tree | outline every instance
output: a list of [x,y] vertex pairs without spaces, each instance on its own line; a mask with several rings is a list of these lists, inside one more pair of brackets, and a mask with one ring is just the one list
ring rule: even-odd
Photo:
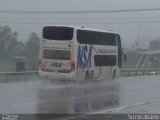
[[26,47],[24,43],[20,41],[18,41],[15,48],[15,54],[16,52],[15,56],[20,56],[24,57],[25,55],[25,48],[26,50],[25,46]]
[[8,38],[8,43],[6,51],[9,56],[13,56],[13,57],[17,54],[16,51],[16,47],[18,42],[17,39],[17,34],[18,36],[17,32],[13,32],[15,33],[12,33],[12,35],[8,36],[7,40]]
[[29,35],[29,39],[26,43],[26,56],[29,60],[33,62],[37,61],[39,55],[39,51],[40,39],[36,33],[32,32],[30,36]]
[[13,33],[10,27],[8,26],[1,27],[0,25],[0,56],[3,56],[3,58],[13,57],[16,53],[15,52],[15,48],[17,44],[17,37],[18,33],[16,32]]

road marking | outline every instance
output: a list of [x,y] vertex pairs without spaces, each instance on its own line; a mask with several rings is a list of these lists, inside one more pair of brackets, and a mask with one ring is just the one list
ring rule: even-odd
[[28,105],[37,104],[39,102],[29,102],[31,103],[26,103],[20,104],[10,105],[13,107],[19,106],[23,106]]
[[138,103],[126,106],[122,106],[114,108],[111,108],[109,109],[96,112],[92,112],[89,114],[100,114],[109,113],[113,113],[118,112],[122,110],[135,107],[145,105],[156,103],[160,102],[160,100],[156,99],[158,100],[153,100],[141,103]]
[[[94,112],[86,112],[89,114],[100,114],[109,113],[113,113],[118,112],[122,110],[135,107],[145,105],[156,103],[160,102],[160,100],[156,99],[158,100],[152,100],[145,102],[141,103],[137,103],[130,105],[126,106],[122,106],[108,109],[100,111]],[[29,103],[24,103],[20,104],[10,105],[10,107],[27,106],[28,105],[36,104],[40,104],[44,102],[27,102]]]
[[103,113],[101,114],[106,113],[112,113],[114,111],[119,111],[124,109],[128,106],[120,106],[122,107],[111,108],[106,110],[95,112],[89,113],[92,114],[100,114]]

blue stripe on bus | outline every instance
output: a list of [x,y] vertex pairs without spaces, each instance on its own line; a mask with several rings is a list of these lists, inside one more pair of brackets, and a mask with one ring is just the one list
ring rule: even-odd
[[77,68],[83,69],[86,68],[90,68],[91,66],[91,61],[92,47],[91,46],[83,45],[79,45],[78,50],[78,57],[77,64]]

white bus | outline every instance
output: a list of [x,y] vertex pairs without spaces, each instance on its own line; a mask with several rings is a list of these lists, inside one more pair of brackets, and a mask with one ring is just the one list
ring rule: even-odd
[[49,25],[43,27],[41,44],[40,50],[39,71],[39,75],[42,77],[46,77],[56,79],[65,79],[82,81],[83,80],[89,81],[90,80],[95,80],[108,79],[115,78],[120,76],[120,70],[122,62],[122,52],[120,35],[114,32],[104,30],[85,28],[86,27],[65,26],[59,25],[49,26]]

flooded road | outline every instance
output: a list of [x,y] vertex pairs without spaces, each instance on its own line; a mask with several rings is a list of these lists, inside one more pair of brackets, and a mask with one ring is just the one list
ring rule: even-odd
[[[49,81],[36,80],[25,82],[11,83],[5,84],[7,83],[0,83],[0,113],[23,113],[27,114],[48,113],[87,113],[91,112],[108,113],[131,113],[135,111],[151,112],[155,112],[160,109],[159,107],[160,93],[159,95],[160,87],[160,82],[159,80],[160,76],[141,76],[137,77],[123,77],[118,80],[120,82],[120,86],[113,81],[88,83],[66,83],[64,84],[51,82]],[[147,111],[145,109],[149,106]],[[119,105],[117,104],[119,99]],[[120,92],[119,90],[120,87]]]
[[83,83],[76,82],[72,83],[71,82],[63,83],[57,83],[50,81],[35,80],[33,81],[24,82],[12,83],[7,83],[9,84],[1,83],[0,86],[0,112],[3,113],[28,113],[26,114],[33,113],[83,113],[91,111],[100,109],[112,104],[119,104],[119,82],[116,81],[118,80],[112,80],[97,82],[99,81],[95,82],[89,83],[91,82]]

